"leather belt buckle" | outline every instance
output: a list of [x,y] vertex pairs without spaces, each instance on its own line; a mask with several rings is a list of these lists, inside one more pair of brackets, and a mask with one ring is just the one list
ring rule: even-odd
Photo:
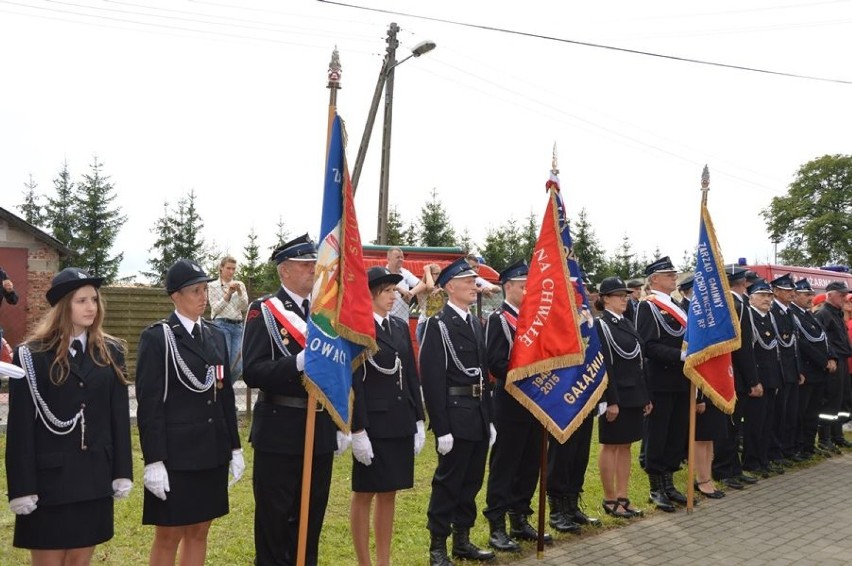
[[481,398],[482,396],[482,385],[478,384],[476,384],[471,386],[471,396]]

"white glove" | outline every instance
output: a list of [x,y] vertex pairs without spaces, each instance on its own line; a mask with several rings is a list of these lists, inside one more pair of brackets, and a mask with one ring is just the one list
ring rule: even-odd
[[493,446],[496,441],[497,436],[497,432],[495,427],[493,423],[490,424],[490,429],[489,448],[493,447]]
[[446,455],[451,451],[453,447],[454,439],[451,433],[450,433],[437,438],[437,452],[442,455]]
[[425,425],[422,420],[418,420],[416,423],[417,430],[414,437],[414,452],[415,456],[419,454],[424,446],[426,438],[425,429]]
[[680,354],[680,360],[681,362],[685,362],[687,356],[687,352],[684,350],[682,350]]
[[341,456],[346,450],[349,446],[352,441],[352,434],[345,434],[339,430],[336,432],[337,438],[337,449],[335,452],[335,456]]
[[370,440],[366,430],[362,430],[351,435],[352,447],[352,452],[355,459],[362,464],[366,466],[371,465],[374,454]]
[[305,363],[305,351],[303,350],[296,355],[296,369],[300,372],[304,371]]
[[144,471],[144,484],[145,488],[158,498],[164,501],[166,500],[166,493],[170,491],[168,473],[162,461],[158,461],[145,466]]
[[127,478],[119,478],[112,481],[113,496],[115,500],[123,499],[127,498],[133,485],[132,481]]
[[232,451],[232,458],[230,464],[230,472],[233,478],[227,486],[232,487],[236,482],[240,480],[244,473],[246,468],[244,458],[241,449],[236,449]]
[[28,515],[34,511],[37,507],[38,495],[27,495],[10,500],[9,505],[11,511],[17,515]]

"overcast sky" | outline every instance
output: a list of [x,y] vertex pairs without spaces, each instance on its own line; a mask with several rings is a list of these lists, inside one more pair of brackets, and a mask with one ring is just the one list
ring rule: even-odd
[[[585,207],[601,242],[611,254],[626,233],[639,254],[658,248],[677,263],[697,239],[701,170],[706,162],[711,170],[710,208],[726,260],[770,261],[774,254],[759,213],[774,196],[783,194],[801,164],[825,154],[850,154],[852,83],[852,1],[725,0],[709,3],[668,1],[524,2],[522,11],[494,1],[353,2],[362,6],[402,10],[420,15],[661,54],[842,81],[809,80],[671,60],[302,0],[287,1],[0,0],[0,187],[0,206],[16,212],[30,173],[45,193],[65,159],[78,179],[97,155],[118,191],[117,202],[128,217],[115,248],[125,252],[122,277],[144,270],[154,238],[150,231],[164,207],[194,188],[207,239],[219,250],[240,256],[253,227],[264,250],[272,244],[279,217],[293,236],[306,231],[318,237],[325,152],[328,61],[336,44],[344,67],[337,108],[348,125],[350,167],[354,162],[383,55],[388,24],[393,20],[401,26],[399,59],[424,38],[437,42],[437,50],[396,68],[389,202],[411,221],[436,188],[457,230],[467,229],[480,245],[490,228],[543,211],[553,143],[557,142],[563,190],[570,217]],[[381,138],[380,111],[356,200],[363,242],[375,239]]]

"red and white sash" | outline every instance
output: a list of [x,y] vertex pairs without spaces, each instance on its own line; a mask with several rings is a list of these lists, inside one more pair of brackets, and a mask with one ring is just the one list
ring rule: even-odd
[[664,301],[655,295],[651,294],[644,299],[652,303],[660,309],[663,310],[672,316],[681,326],[685,328],[687,324],[686,312],[685,314],[682,309],[670,302]]
[[283,304],[278,298],[274,296],[263,302],[274,317],[304,350],[306,342],[305,336],[307,329],[306,321],[293,312],[285,309]]

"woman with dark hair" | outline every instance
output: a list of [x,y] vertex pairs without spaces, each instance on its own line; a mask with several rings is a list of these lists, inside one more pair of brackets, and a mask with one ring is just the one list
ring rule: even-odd
[[633,507],[628,497],[628,489],[631,464],[631,444],[642,438],[643,420],[653,409],[645,383],[643,345],[640,336],[630,320],[624,316],[628,304],[629,290],[619,277],[609,277],[602,281],[596,305],[601,314],[595,321],[608,376],[608,385],[605,393],[606,411],[599,418],[599,441],[602,445],[599,457],[601,480],[604,493],[603,508],[607,514],[620,518],[631,518],[644,515],[642,511]]
[[403,278],[382,267],[374,267],[367,271],[372,300],[378,349],[353,375],[354,403],[352,425],[352,451],[353,455],[352,488],[353,492],[350,517],[353,541],[359,565],[371,565],[369,545],[370,531],[370,509],[374,497],[376,501],[374,521],[377,566],[389,566],[396,491],[413,487],[414,458],[425,444],[424,412],[417,371],[412,350],[410,333],[407,322],[389,314],[396,298],[396,284]]
[[149,559],[150,566],[173,565],[180,547],[180,566],[203,566],[206,557],[208,532],[213,520],[229,512],[228,487],[229,468],[235,483],[245,471],[238,430],[234,392],[232,387],[226,337],[218,327],[201,318],[207,304],[207,284],[211,280],[196,262],[181,258],[170,267],[165,278],[166,290],[176,308],[169,318],[152,324],[142,332],[138,346],[136,380],[137,418],[142,454],[145,462],[142,524],[156,526]]
[[132,486],[132,469],[128,391],[124,368],[125,344],[103,332],[104,306],[99,290],[103,279],[91,276],[81,269],[68,267],[55,276],[46,295],[51,307],[14,354],[14,363],[24,369],[24,378],[10,381],[9,418],[7,430],[6,463],[10,508],[16,516],[13,546],[30,549],[33,566],[89,565],[96,545],[111,539],[114,531],[113,500],[127,497]]

